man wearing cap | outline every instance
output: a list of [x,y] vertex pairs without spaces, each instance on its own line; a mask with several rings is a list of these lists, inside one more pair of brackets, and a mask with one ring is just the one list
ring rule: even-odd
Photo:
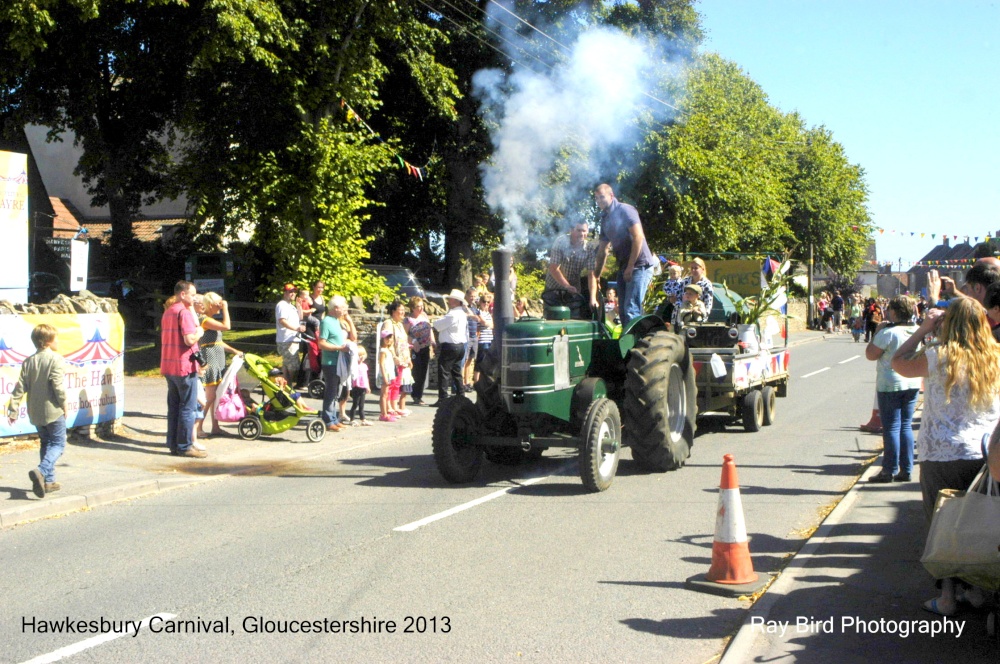
[[301,317],[294,303],[297,289],[293,284],[285,284],[283,291],[283,299],[277,303],[275,310],[276,330],[276,342],[278,351],[282,359],[282,371],[285,378],[290,384],[294,385],[300,368],[299,351],[300,333],[305,331],[305,327],[301,322]]
[[462,361],[469,338],[468,333],[468,319],[464,309],[464,293],[458,289],[453,289],[446,298],[449,309],[448,313],[433,323],[433,327],[438,333],[438,401],[434,406],[439,406],[448,396],[448,380],[451,381],[453,393],[457,395],[463,393]]
[[328,313],[321,322],[318,344],[321,350],[321,366],[324,382],[324,392],[321,416],[329,431],[338,432],[347,426],[340,421],[338,411],[338,401],[341,391],[341,380],[337,371],[340,352],[347,347],[348,335],[339,322],[348,309],[346,299],[341,295],[334,295],[328,302]]
[[[587,303],[591,300],[596,300],[596,278],[594,274],[597,247],[596,243],[588,239],[589,223],[584,219],[573,224],[569,234],[558,237],[553,244],[549,252],[549,261],[544,290],[541,297],[546,306],[568,306],[572,318],[580,318],[589,314],[586,310]],[[585,275],[587,282],[587,294],[581,293],[581,278]]]
[[[632,319],[642,314],[645,295],[653,276],[653,268],[658,262],[649,249],[637,210],[633,206],[618,202],[609,184],[600,184],[595,191],[595,201],[601,211],[601,229],[595,268],[595,276],[599,279],[605,268],[609,247],[613,250],[619,266],[617,281],[618,290],[621,295],[620,301],[621,317],[623,327]],[[591,307],[596,308],[596,296],[591,298]]]
[[676,310],[676,314],[673,321],[677,324],[684,325],[691,323],[701,322],[707,319],[708,313],[704,303],[701,299],[702,293],[702,288],[696,284],[687,284],[684,288],[681,304]]

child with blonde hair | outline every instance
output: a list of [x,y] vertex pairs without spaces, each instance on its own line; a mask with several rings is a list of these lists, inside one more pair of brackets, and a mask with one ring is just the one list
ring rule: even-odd
[[397,421],[397,417],[391,413],[390,395],[392,382],[395,378],[396,372],[396,359],[393,351],[394,339],[392,327],[386,327],[381,330],[380,346],[377,366],[381,381],[380,404],[380,421],[391,422]]
[[350,393],[352,404],[349,413],[350,422],[351,426],[372,426],[365,418],[365,401],[366,395],[371,393],[367,363],[367,350],[362,346],[358,347],[358,374],[352,382]]

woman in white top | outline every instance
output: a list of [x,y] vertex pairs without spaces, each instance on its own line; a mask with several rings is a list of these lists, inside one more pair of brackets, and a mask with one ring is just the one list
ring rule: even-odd
[[[978,301],[967,297],[959,297],[953,300],[943,316],[936,310],[930,310],[916,332],[898,349],[891,363],[892,369],[904,377],[925,377],[925,399],[918,444],[924,511],[929,523],[939,489],[966,489],[984,464],[982,442],[994,429],[1000,419],[1000,346],[993,338],[985,311]],[[925,603],[923,608],[940,615],[952,616],[956,610],[955,585],[953,579],[943,579],[941,596]],[[936,342],[929,344],[922,353],[913,353],[921,339],[935,330],[940,321]]]

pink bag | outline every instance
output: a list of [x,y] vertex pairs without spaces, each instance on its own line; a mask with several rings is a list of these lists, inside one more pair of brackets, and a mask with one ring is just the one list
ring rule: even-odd
[[246,408],[238,390],[238,383],[234,380],[230,386],[224,392],[217,395],[217,401],[215,411],[216,420],[220,422],[238,422],[246,416]]

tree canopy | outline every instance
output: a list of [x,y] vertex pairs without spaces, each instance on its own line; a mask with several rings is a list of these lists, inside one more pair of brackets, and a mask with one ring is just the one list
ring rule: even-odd
[[[77,168],[96,204],[110,206],[113,250],[120,272],[130,270],[131,224],[144,204],[163,197],[186,196],[198,240],[206,246],[247,236],[263,286],[325,279],[333,290],[365,296],[387,293],[359,266],[369,259],[438,268],[447,284],[468,285],[476,255],[499,244],[503,216],[487,208],[481,168],[496,151],[490,133],[497,125],[472,93],[475,76],[488,68],[508,77],[529,67],[543,72],[566,61],[568,44],[595,25],[620,31],[652,57],[643,82],[647,108],[634,119],[634,143],[622,145],[605,176],[615,179],[621,196],[637,204],[654,248],[683,251],[771,251],[812,244],[820,260],[846,274],[860,266],[871,230],[863,170],[850,162],[830,131],[772,107],[764,91],[734,63],[699,49],[703,34],[693,0],[615,2],[554,0],[470,1],[459,5],[431,0],[10,0],[0,8],[0,114],[8,133],[32,123],[48,127],[53,140],[71,130],[84,152]],[[540,186],[555,187],[586,176],[587,142],[569,139]],[[418,181],[399,167],[403,156],[426,168]],[[564,202],[575,211],[591,206],[589,196]]]

